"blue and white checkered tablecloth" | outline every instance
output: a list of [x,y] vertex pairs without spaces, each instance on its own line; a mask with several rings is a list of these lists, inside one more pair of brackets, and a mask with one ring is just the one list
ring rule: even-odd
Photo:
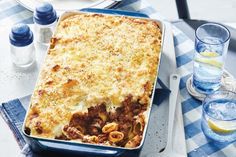
[[[187,147],[188,156],[191,157],[236,157],[236,142],[228,144],[224,143],[218,143],[207,139],[204,135],[201,130],[200,124],[201,118],[201,102],[195,99],[188,94],[186,87],[186,83],[187,79],[191,76],[192,70],[192,60],[194,43],[182,32],[180,30],[173,26],[173,31],[175,48],[176,54],[177,72],[181,75],[180,90],[184,123],[186,143]],[[32,13],[21,6],[13,0],[0,0],[0,24],[7,25],[12,25],[15,23],[23,22],[24,23],[32,23]],[[144,13],[148,15],[152,18],[162,18],[158,12],[154,9],[144,0],[126,0],[117,8],[122,10],[137,11]]]

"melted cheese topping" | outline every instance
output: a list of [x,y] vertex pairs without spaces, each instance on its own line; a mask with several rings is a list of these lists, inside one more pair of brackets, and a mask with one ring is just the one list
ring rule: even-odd
[[73,113],[78,112],[87,112],[87,108],[98,104],[105,103],[108,111],[115,111],[116,106],[120,106],[127,96],[132,95],[132,101],[139,101],[140,104],[149,104],[152,91],[157,72],[161,42],[161,33],[157,23],[155,22],[143,19],[136,19],[128,17],[116,17],[107,15],[89,14],[78,14],[68,17],[60,21],[55,32],[54,36],[51,41],[50,48],[33,94],[31,100],[31,106],[26,121],[26,127],[30,128],[31,135],[43,137],[54,138],[59,135],[64,125],[68,124]]

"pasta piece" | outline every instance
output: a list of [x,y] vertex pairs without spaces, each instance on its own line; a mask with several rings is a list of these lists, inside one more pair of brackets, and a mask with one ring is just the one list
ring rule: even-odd
[[128,135],[128,139],[130,139],[134,137],[136,135],[131,131],[133,130],[129,130]]
[[91,142],[94,143],[92,142],[97,143],[98,141],[98,137],[96,136],[91,136],[88,138],[90,143]]
[[109,141],[113,142],[114,143],[119,142],[124,139],[124,134],[121,132],[117,131],[113,131],[109,133],[109,138],[108,136]]
[[102,132],[105,133],[110,133],[110,132],[118,130],[118,124],[114,122],[106,124],[102,129]]
[[64,127],[62,131],[65,136],[69,139],[82,139],[84,135],[78,130],[74,127],[72,127],[67,125],[65,126]]
[[84,136],[83,141],[82,139],[83,142],[94,143],[98,143],[98,137],[96,136]]
[[79,125],[78,124],[75,128],[81,132],[83,135],[85,132],[85,128]]
[[107,120],[107,116],[106,111],[104,114],[103,112],[98,114],[99,118],[101,118],[103,121],[104,122],[108,121]]
[[143,136],[137,135],[136,136],[127,142],[125,146],[127,148],[132,148],[136,147],[140,144],[142,137]]
[[145,124],[144,120],[142,116],[140,116],[135,120],[134,125],[134,129],[133,130],[134,134],[141,134],[143,132]]

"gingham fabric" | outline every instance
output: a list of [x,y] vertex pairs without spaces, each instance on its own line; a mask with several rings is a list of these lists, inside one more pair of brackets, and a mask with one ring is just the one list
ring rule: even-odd
[[186,142],[188,155],[190,157],[209,157],[207,156],[214,157],[236,157],[236,142],[232,143],[220,143],[212,141],[206,138],[203,133],[201,129],[202,102],[191,97],[188,93],[186,86],[186,82],[188,78],[192,75],[193,67],[193,62],[192,60],[194,52],[194,42],[188,38],[185,34],[175,27],[173,27],[173,31],[175,48],[177,68],[177,73],[181,75],[180,88],[180,92],[182,108],[184,124]]
[[[193,43],[185,34],[175,27],[173,25],[173,31],[176,54],[177,71],[181,76],[180,89],[180,93],[182,104],[183,117],[184,121],[185,134],[188,156],[191,157],[236,157],[236,142],[232,143],[219,143],[212,141],[208,140],[204,135],[201,130],[200,124],[201,120],[201,102],[195,99],[188,94],[185,83],[187,79],[191,76],[192,70]],[[13,0],[0,0],[0,24],[9,25],[20,22],[27,23],[32,23],[32,13],[24,8],[18,4]],[[152,18],[163,19],[161,15],[154,9],[144,0],[125,0],[117,9],[133,11],[138,11],[144,13],[148,15]],[[22,117],[13,117],[16,115],[11,115],[9,116],[19,122],[22,121]],[[18,135],[14,135],[17,137]]]

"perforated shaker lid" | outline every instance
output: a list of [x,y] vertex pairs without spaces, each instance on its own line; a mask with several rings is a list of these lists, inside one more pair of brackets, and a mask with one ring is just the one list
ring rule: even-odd
[[23,24],[17,24],[13,26],[9,35],[9,39],[11,44],[15,46],[21,47],[26,46],[32,43],[33,41],[33,34],[29,27],[27,26],[29,25]]
[[53,7],[50,3],[42,3],[38,6],[37,6],[34,12],[34,22],[35,22],[42,25],[47,25],[52,23],[57,19],[57,15],[56,12]]

